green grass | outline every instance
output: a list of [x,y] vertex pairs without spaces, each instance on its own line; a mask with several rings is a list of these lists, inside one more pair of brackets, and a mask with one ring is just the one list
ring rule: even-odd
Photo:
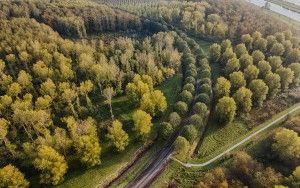
[[[112,177],[132,159],[132,157],[138,148],[140,148],[143,144],[140,142],[136,142],[136,140],[130,140],[130,143],[128,147],[125,152],[119,153],[114,152],[110,146],[107,142],[102,143],[102,151],[103,153],[101,157],[102,164],[97,166],[90,169],[76,169],[76,171],[71,171],[66,175],[65,180],[61,185],[57,186],[59,188],[65,188],[94,187],[100,184],[100,185],[104,183]],[[161,118],[155,119],[154,128],[156,129],[157,125],[162,119],[166,118],[168,113],[171,111],[173,106],[176,101],[177,93],[179,93],[181,86],[181,82],[182,78],[181,74],[177,74],[167,80],[161,85],[158,87],[165,95],[168,103],[168,107],[165,113]],[[128,132],[131,139],[134,134],[131,130],[132,125],[130,121],[131,119],[131,115],[134,110],[134,108],[126,96],[114,97],[112,104],[114,113],[116,117],[124,122],[124,127]],[[104,104],[99,107],[102,119],[109,121],[110,114],[109,113],[109,109],[107,105]]]

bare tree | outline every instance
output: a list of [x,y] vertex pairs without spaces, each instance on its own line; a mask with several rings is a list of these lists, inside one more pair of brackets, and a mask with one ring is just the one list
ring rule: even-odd
[[112,99],[115,95],[116,93],[112,87],[109,87],[103,90],[103,95],[106,99],[106,103],[109,105],[112,121],[114,118],[114,117],[112,109]]

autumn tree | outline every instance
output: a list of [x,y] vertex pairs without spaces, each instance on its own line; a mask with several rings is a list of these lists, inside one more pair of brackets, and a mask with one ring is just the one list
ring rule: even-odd
[[217,80],[217,82],[214,89],[216,97],[218,98],[222,98],[224,96],[229,96],[231,87],[231,85],[230,81],[223,77],[219,77]]
[[114,146],[119,152],[125,150],[125,149],[129,142],[129,137],[127,133],[123,130],[122,126],[123,126],[121,122],[117,120],[115,120],[114,122],[113,120],[111,127],[108,127],[108,129],[107,138],[112,142]]
[[41,171],[40,177],[41,179],[41,183],[56,185],[62,181],[64,175],[67,171],[68,166],[66,161],[65,158],[56,151],[51,147],[43,145],[42,145],[37,148],[37,155],[33,162],[35,168]]
[[189,153],[190,146],[189,142],[186,140],[187,139],[181,136],[178,136],[175,141],[175,147],[176,157],[182,160],[184,160],[187,156],[188,151]]
[[280,76],[281,84],[281,88],[284,92],[285,91],[289,88],[289,86],[293,81],[294,77],[294,73],[290,68],[286,68],[282,67],[282,68],[277,69],[276,73]]
[[289,68],[294,72],[294,76],[293,83],[297,86],[299,86],[300,84],[300,63],[293,63],[289,65]]
[[271,67],[272,67],[272,71],[274,72],[278,69],[282,67],[282,62],[281,57],[277,56],[270,56],[268,59],[268,61]]
[[234,99],[237,105],[238,112],[242,112],[246,113],[250,112],[250,111],[252,107],[252,94],[251,90],[248,89],[244,87],[240,87],[233,96]]
[[278,74],[274,73],[271,73],[271,72],[267,74],[264,80],[267,85],[269,89],[269,95],[271,98],[275,96],[276,96],[276,95],[280,90],[281,86],[280,77]]
[[241,43],[237,45],[235,49],[235,52],[238,58],[240,58],[242,55],[247,54],[248,54],[247,48],[246,47],[244,43]]
[[29,187],[29,183],[25,178],[22,172],[18,171],[20,170],[14,166],[10,164],[0,169],[0,187],[21,187],[25,187],[23,188]]
[[248,83],[255,79],[257,79],[259,74],[259,69],[254,65],[249,65],[244,71],[244,75],[246,80],[247,80]]
[[216,115],[217,119],[220,123],[224,123],[226,124],[232,122],[236,114],[236,104],[233,98],[226,96],[222,97],[224,98],[219,99],[217,104],[216,107]]
[[114,116],[112,106],[112,99],[115,95],[116,94],[113,88],[111,87],[109,87],[103,90],[103,95],[106,99],[106,102],[109,106],[111,117],[112,121],[114,118]]
[[159,90],[154,90],[153,92],[145,93],[142,97],[140,104],[140,109],[141,109],[149,113],[153,116],[163,113],[167,108],[167,103],[166,98],[163,93]]
[[263,61],[259,61],[257,66],[259,70],[259,73],[261,78],[265,78],[266,75],[271,72],[272,67],[270,65],[267,61],[261,60]]
[[230,59],[229,59],[225,67],[225,73],[228,75],[236,71],[239,71],[240,67],[240,64],[238,59],[236,58],[232,58]]
[[152,121],[152,119],[151,115],[147,114],[146,112],[141,110],[138,110],[133,113],[132,117],[134,124],[134,129],[140,137],[145,138],[148,136],[151,130],[152,124],[151,119]]
[[255,79],[250,82],[249,87],[253,94],[253,100],[257,106],[261,107],[263,103],[266,99],[269,89],[267,85],[265,84],[263,80],[259,79]]
[[260,60],[261,61],[265,59],[265,55],[260,50],[256,50],[254,51],[253,51],[251,55],[252,55],[253,59],[253,62],[256,66]]
[[210,51],[211,57],[214,62],[218,62],[221,56],[221,46],[219,44],[215,43],[210,46]]
[[234,72],[229,75],[231,85],[233,90],[235,91],[241,87],[246,86],[246,81],[244,77],[244,74],[240,71],[236,72]]
[[247,54],[243,54],[239,59],[240,64],[241,68],[242,69],[244,70],[246,68],[250,65],[253,65],[253,59],[251,55]]

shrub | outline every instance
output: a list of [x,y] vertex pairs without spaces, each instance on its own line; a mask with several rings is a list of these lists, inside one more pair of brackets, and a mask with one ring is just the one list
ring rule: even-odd
[[180,94],[180,99],[185,102],[188,103],[190,103],[193,97],[192,93],[186,90],[183,90]]
[[183,136],[191,143],[196,139],[197,135],[197,131],[194,125],[190,124],[191,125],[188,125],[184,127]]
[[181,115],[184,115],[188,110],[188,106],[185,102],[181,101],[180,101],[176,103],[175,106],[176,111]]
[[173,127],[177,127],[180,123],[181,122],[181,118],[177,112],[172,112],[169,116],[169,122]]
[[172,134],[174,130],[171,124],[167,122],[163,122],[162,124],[161,122],[160,133],[161,137],[164,139],[166,139]]

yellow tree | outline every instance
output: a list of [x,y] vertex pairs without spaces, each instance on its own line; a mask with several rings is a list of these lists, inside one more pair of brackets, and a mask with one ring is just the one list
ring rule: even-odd
[[122,129],[122,123],[119,121],[117,120],[113,121],[113,122],[111,127],[108,127],[108,132],[107,136],[109,140],[113,143],[114,146],[119,152],[125,150],[125,149],[129,142],[129,138],[127,133]]
[[134,112],[132,117],[133,119],[134,125],[134,129],[137,133],[137,134],[143,138],[146,138],[149,134],[151,130],[152,124],[151,119],[152,121],[152,119],[151,115],[142,110],[138,110]]

